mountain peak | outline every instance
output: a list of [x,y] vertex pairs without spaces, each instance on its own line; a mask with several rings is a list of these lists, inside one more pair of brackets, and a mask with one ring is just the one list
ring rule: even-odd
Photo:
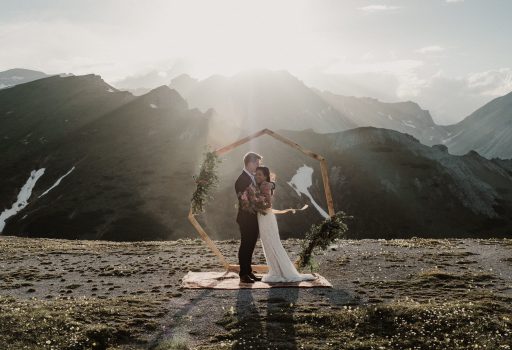
[[188,104],[184,98],[175,90],[166,85],[162,85],[150,91],[146,94],[138,98],[142,99],[152,107],[150,108],[167,108],[188,109]]
[[198,80],[191,77],[190,75],[186,74],[182,74],[172,79],[169,86],[174,89],[184,96],[187,96],[192,89],[197,85],[199,81]]
[[189,74],[185,74],[185,73],[177,76],[172,79],[171,80],[171,85],[177,84],[188,83],[194,83],[198,82],[198,79],[192,78]]
[[81,94],[87,91],[89,92],[96,91],[104,92],[106,93],[117,92],[118,90],[114,88],[103,80],[100,75],[90,74],[85,74],[87,75],[67,76],[54,75],[41,78],[37,78],[27,82],[15,84],[17,86],[10,86],[10,90],[16,90],[18,91],[27,89],[32,91],[47,90],[52,92],[52,94],[58,91],[66,95]]
[[21,84],[44,78],[50,76],[43,72],[27,69],[19,68],[10,69],[5,71],[0,72],[0,89],[10,87]]
[[29,69],[21,68],[13,68],[11,69],[10,69],[0,72],[0,76],[16,74],[16,75],[27,74],[32,74],[42,76],[40,77],[48,76],[46,73],[39,71]]

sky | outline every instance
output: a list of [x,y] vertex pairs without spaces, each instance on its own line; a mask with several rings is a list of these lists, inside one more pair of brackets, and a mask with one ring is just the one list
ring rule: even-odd
[[431,113],[438,124],[455,123],[494,98],[512,91],[512,23],[509,18],[512,11],[512,0],[293,0],[285,1],[203,0],[149,0],[145,1],[125,0],[26,0],[0,1],[0,71],[12,68],[25,68],[39,70],[49,73],[98,74],[114,86],[124,88],[153,87],[170,82],[171,77],[184,73],[202,79],[214,74],[232,75],[243,70],[257,68],[289,71],[310,86],[344,95],[369,96],[387,102],[412,100]]

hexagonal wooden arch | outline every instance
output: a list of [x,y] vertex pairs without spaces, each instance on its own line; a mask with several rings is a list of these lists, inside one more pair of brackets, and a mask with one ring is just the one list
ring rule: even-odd
[[[321,171],[325,194],[329,215],[332,216],[335,214],[333,203],[332,195],[330,187],[326,160],[322,156],[304,148],[291,140],[268,129],[264,129],[260,131],[239,140],[231,144],[214,151],[218,156],[225,154],[253,139],[257,138],[264,135],[268,135],[287,145],[320,162]],[[208,235],[196,219],[191,206],[189,213],[188,219],[202,238],[212,251],[220,260],[223,266],[229,271],[239,272],[240,268],[239,265],[231,264],[227,261],[214,242],[210,239]],[[252,270],[254,271],[263,273],[268,271],[268,265],[252,265]],[[298,258],[294,263],[298,267]]]

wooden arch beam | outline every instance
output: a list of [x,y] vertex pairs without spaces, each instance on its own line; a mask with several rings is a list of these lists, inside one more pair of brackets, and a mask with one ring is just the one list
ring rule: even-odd
[[[285,144],[320,162],[322,178],[328,211],[331,217],[335,214],[331,190],[329,182],[327,163],[324,157],[318,154],[306,149],[289,139],[268,129],[264,129],[257,132],[216,150],[214,152],[217,156],[221,156],[246,143],[254,139],[264,135],[268,135]],[[233,271],[238,272],[240,269],[239,265],[229,264],[227,260],[196,219],[191,206],[188,217],[189,220],[201,237],[219,259],[224,267],[229,271]],[[252,269],[257,272],[268,272],[268,265],[252,265]],[[294,263],[298,267],[298,258]]]

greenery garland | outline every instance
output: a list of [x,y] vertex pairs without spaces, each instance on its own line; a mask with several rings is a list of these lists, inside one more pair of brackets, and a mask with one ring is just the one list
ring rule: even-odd
[[212,199],[211,191],[218,185],[219,179],[217,173],[217,169],[218,165],[221,161],[216,153],[216,152],[207,150],[204,154],[204,160],[200,168],[199,174],[193,176],[196,183],[196,189],[193,194],[191,201],[191,205],[193,214],[197,214],[204,211],[207,200]]
[[347,216],[343,211],[339,211],[334,215],[318,224],[313,224],[305,235],[305,238],[302,243],[302,249],[299,255],[299,261],[298,266],[301,268],[309,266],[312,272],[315,266],[312,255],[315,250],[318,249],[324,250],[338,239],[345,237],[348,229],[343,220],[346,219],[352,219],[352,216]]

